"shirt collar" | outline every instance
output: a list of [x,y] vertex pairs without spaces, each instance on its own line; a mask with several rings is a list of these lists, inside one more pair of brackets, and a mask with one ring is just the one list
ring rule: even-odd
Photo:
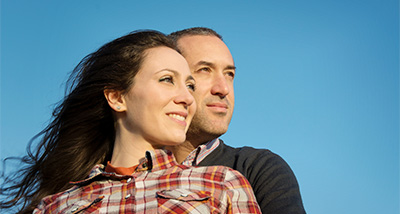
[[216,138],[212,140],[207,142],[207,143],[200,145],[188,155],[186,159],[182,162],[182,165],[192,166],[196,166],[198,164],[205,158],[213,151],[219,146],[220,142],[219,138]]
[[[152,171],[150,172],[166,169],[176,165],[178,165],[171,151],[162,149],[157,149],[150,151],[146,151],[145,157],[140,160],[138,166],[134,172],[148,171]],[[120,175],[113,172],[105,172],[105,165],[99,164],[92,168],[87,179],[79,181],[69,183],[73,184],[78,185],[84,184],[91,181],[96,177],[101,175],[105,177],[112,177],[118,179],[124,179],[128,177],[132,177],[132,175]]]
[[[156,171],[166,169],[176,165],[178,165],[171,151],[162,149],[158,149],[156,150],[148,151],[147,150],[146,155],[148,169],[152,171]],[[140,164],[138,168],[140,168]]]

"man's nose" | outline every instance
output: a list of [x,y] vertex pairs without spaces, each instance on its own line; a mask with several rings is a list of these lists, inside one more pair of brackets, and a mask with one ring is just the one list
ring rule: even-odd
[[228,81],[222,73],[214,78],[213,84],[211,89],[211,93],[220,97],[221,98],[223,98],[228,95],[230,91],[229,86],[229,85]]

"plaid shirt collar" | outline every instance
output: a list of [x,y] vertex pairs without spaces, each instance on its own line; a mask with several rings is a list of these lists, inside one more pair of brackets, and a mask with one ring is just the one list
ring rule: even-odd
[[[180,165],[176,161],[172,153],[169,150],[157,149],[156,150],[148,151],[147,150],[144,158],[140,159],[139,164],[135,172],[148,171],[152,172],[170,168],[176,165]],[[117,179],[125,179],[133,176],[131,175],[120,175],[112,172],[110,173],[104,171],[105,167],[103,164],[98,164],[93,168],[89,174],[88,178],[83,180],[74,182],[70,182],[71,184],[78,185],[83,185],[91,181],[95,178],[99,176],[110,177]]]
[[186,159],[182,162],[182,165],[191,166],[196,166],[213,151],[219,146],[220,142],[219,138],[217,138],[199,146],[188,155]]

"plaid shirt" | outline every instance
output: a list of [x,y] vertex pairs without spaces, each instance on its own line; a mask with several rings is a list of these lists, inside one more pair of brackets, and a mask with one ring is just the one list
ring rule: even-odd
[[88,179],[74,183],[74,187],[66,191],[45,197],[34,211],[35,214],[42,213],[177,213],[261,213],[250,185],[246,178],[238,172],[229,168],[221,166],[201,167],[188,167],[177,163],[171,152],[164,150],[146,151],[146,156],[132,175],[120,175],[113,173],[105,173],[103,165],[95,165]]
[[216,138],[206,143],[199,146],[189,154],[186,158],[182,163],[182,165],[191,166],[196,166],[206,157],[219,146],[220,143],[219,138]]

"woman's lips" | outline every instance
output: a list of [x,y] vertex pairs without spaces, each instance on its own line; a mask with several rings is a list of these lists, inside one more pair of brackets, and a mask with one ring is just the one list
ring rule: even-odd
[[171,113],[167,113],[167,116],[177,123],[186,127],[187,123],[186,122],[187,113],[181,112],[169,112]]

